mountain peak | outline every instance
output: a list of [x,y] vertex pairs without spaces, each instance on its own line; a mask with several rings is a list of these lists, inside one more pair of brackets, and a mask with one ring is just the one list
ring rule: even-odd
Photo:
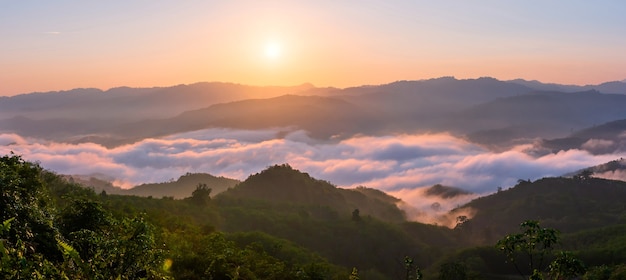
[[321,207],[331,209],[339,215],[348,215],[356,209],[364,216],[368,215],[382,220],[400,222],[405,220],[405,214],[396,205],[400,200],[382,192],[362,187],[351,189],[338,188],[326,181],[313,178],[306,173],[293,169],[288,163],[271,166],[260,172],[250,176],[243,182],[217,196],[243,199],[260,200],[273,203],[293,203],[313,206],[317,209]]
[[[271,166],[260,172],[250,176],[244,181],[224,194],[239,197],[244,197],[272,201],[287,201],[309,203],[319,203],[329,198],[327,195],[332,195],[336,187],[325,181],[314,179],[308,173],[304,173],[292,168],[289,164],[282,164]],[[337,192],[336,195],[341,196]]]

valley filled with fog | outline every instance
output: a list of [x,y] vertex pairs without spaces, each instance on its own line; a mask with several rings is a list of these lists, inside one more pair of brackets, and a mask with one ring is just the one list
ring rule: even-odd
[[[102,178],[122,188],[131,188],[139,184],[171,181],[186,173],[204,173],[241,180],[272,165],[286,163],[299,170],[343,188],[364,186],[384,191],[403,200],[410,207],[429,210],[434,202],[442,204],[440,211],[447,211],[476,197],[511,187],[521,180],[534,180],[550,176],[560,176],[623,157],[626,128],[614,125],[626,117],[626,84],[610,83],[612,93],[599,92],[604,86],[580,88],[518,81],[500,81],[489,78],[470,80],[442,78],[343,89],[319,88],[309,85],[270,88],[208,83],[166,88],[138,89],[123,88],[106,91],[92,90],[30,94],[0,99],[4,119],[0,121],[0,153],[7,154],[12,152],[34,161],[59,174],[92,176]],[[437,184],[458,188],[473,194],[449,199],[429,198],[423,194],[425,189]],[[620,171],[604,174],[614,179],[622,179]],[[564,92],[546,91],[560,88]]]

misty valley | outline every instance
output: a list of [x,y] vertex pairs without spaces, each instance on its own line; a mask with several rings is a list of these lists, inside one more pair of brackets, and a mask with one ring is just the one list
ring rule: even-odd
[[522,80],[503,81],[488,77],[466,80],[444,77],[433,79],[346,88],[316,87],[310,84],[288,87],[263,87],[224,83],[207,83],[149,88],[81,89],[0,97],[0,260],[0,277],[7,279],[541,279],[626,279],[626,124],[626,83],[620,81],[588,86],[559,85]]

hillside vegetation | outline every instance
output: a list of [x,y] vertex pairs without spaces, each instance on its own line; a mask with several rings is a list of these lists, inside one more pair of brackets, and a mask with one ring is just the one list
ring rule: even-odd
[[[523,181],[513,188],[480,198],[460,207],[474,209],[475,216],[458,217],[455,229],[407,221],[396,205],[398,199],[369,188],[341,189],[285,165],[273,166],[214,196],[211,183],[199,183],[188,198],[178,199],[168,196],[161,198],[99,193],[48,171],[17,156],[10,155],[0,158],[1,215],[0,236],[0,276],[10,279],[321,279],[415,279],[421,274],[425,279],[508,279],[518,273],[495,243],[520,231],[519,225],[530,219],[557,233],[553,249],[546,253],[546,263],[555,263],[572,256],[585,263],[584,279],[618,279],[626,269],[622,263],[626,262],[624,232],[626,224],[626,183],[583,176],[572,178],[545,178],[535,182]],[[547,265],[538,272],[551,277]],[[454,189],[440,186],[432,189],[438,192]]]

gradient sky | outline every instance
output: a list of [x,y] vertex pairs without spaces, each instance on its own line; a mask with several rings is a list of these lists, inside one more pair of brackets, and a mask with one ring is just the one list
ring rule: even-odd
[[467,78],[489,76],[504,80],[518,78],[579,85],[626,79],[626,0],[581,1],[577,0],[549,1],[542,0],[520,1],[499,0],[469,1],[379,1],[353,0],[281,1],[181,1],[143,0],[69,1],[0,0],[0,96],[39,91],[65,90],[80,87],[110,88],[120,86],[145,87],[212,81],[232,82],[255,85],[293,85],[310,82],[316,85],[341,87],[448,76]]

